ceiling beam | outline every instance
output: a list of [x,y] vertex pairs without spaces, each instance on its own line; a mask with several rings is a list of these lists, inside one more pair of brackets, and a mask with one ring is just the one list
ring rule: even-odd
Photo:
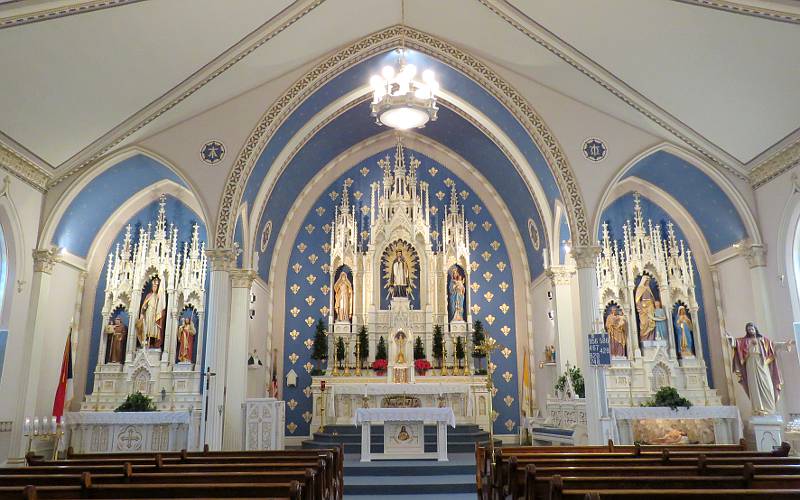
[[709,8],[731,13],[750,16],[769,20],[796,24],[800,24],[800,6],[792,9],[789,5],[781,6],[786,8],[786,10],[782,9],[767,8],[767,5],[774,7],[774,3],[757,0],[741,1],[717,0],[672,0],[674,1],[695,6]]
[[19,3],[15,2],[7,9],[0,9],[0,13],[6,10],[14,13],[7,16],[0,17],[0,29],[9,28],[81,14],[137,3],[146,0],[94,0],[90,1],[60,2],[60,6],[42,10],[40,2],[29,6],[25,4],[19,7]]

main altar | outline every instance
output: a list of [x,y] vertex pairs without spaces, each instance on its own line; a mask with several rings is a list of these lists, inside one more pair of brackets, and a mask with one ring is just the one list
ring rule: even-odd
[[[346,180],[340,202],[331,221],[329,263],[330,279],[328,329],[328,362],[325,374],[315,376],[311,387],[315,428],[330,424],[352,424],[358,408],[417,407],[451,407],[458,423],[475,423],[487,430],[489,426],[489,396],[484,375],[476,376],[472,353],[472,314],[467,306],[470,302],[470,236],[464,208],[453,183],[449,203],[435,229],[432,224],[436,211],[431,209],[427,184],[416,179],[420,161],[412,156],[407,166],[402,144],[398,141],[394,162],[387,156],[378,162],[383,174],[382,182],[371,184],[368,231],[358,234],[356,208],[350,205]],[[415,367],[415,351],[424,353],[440,366],[428,370]],[[431,234],[437,236],[441,233],[441,248],[433,248]],[[442,354],[433,356],[437,342]]]

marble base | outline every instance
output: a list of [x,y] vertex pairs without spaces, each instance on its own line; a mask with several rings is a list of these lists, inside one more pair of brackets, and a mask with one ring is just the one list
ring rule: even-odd
[[753,433],[757,451],[771,451],[775,448],[781,446],[782,438],[783,418],[779,415],[767,415],[765,416],[752,416],[749,421],[752,433]]

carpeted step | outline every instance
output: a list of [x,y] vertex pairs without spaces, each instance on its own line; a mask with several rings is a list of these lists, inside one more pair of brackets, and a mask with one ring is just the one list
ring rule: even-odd
[[419,495],[463,493],[474,493],[476,489],[474,474],[459,474],[399,476],[394,475],[369,475],[346,477],[344,490],[346,495],[355,494],[401,494],[406,495],[410,494]]

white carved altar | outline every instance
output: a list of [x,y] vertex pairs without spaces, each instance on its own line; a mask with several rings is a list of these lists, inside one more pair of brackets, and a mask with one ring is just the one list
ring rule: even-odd
[[694,406],[687,409],[679,407],[675,410],[667,407],[616,407],[611,410],[612,423],[614,428],[614,442],[621,444],[632,444],[636,441],[645,444],[738,444],[742,436],[742,423],[738,408],[734,406]]
[[[456,427],[455,415],[450,407],[441,408],[360,408],[356,410],[354,424],[362,426],[361,455],[361,462],[368,462],[373,459],[414,459],[435,458],[439,461],[448,461],[447,454],[447,426]],[[437,451],[433,453],[425,453],[424,448],[424,423],[435,423],[437,427]],[[380,454],[371,452],[371,426],[378,423],[384,424],[384,452]]]
[[245,450],[284,450],[285,406],[285,402],[274,398],[258,398],[256,399],[248,399],[243,405],[243,413],[244,423],[243,427]]
[[113,453],[179,451],[185,449],[200,449],[199,434],[192,430],[198,428],[193,421],[193,417],[188,411],[172,412],[83,412],[68,413],[64,415],[66,445],[73,447],[75,453]]
[[[107,412],[118,407],[130,393],[140,392],[152,398],[160,415],[188,415],[193,435],[199,435],[202,403],[200,366],[203,355],[205,288],[207,265],[204,242],[200,240],[199,229],[196,224],[187,242],[180,243],[178,229],[167,222],[166,199],[162,194],[156,220],[140,228],[136,237],[129,225],[122,244],[117,246],[108,258],[102,315],[103,328],[99,345],[92,393],[86,396],[81,406],[82,413],[93,411]],[[146,330],[155,323],[157,335],[151,336]],[[190,449],[202,447],[202,443],[189,442]]]

